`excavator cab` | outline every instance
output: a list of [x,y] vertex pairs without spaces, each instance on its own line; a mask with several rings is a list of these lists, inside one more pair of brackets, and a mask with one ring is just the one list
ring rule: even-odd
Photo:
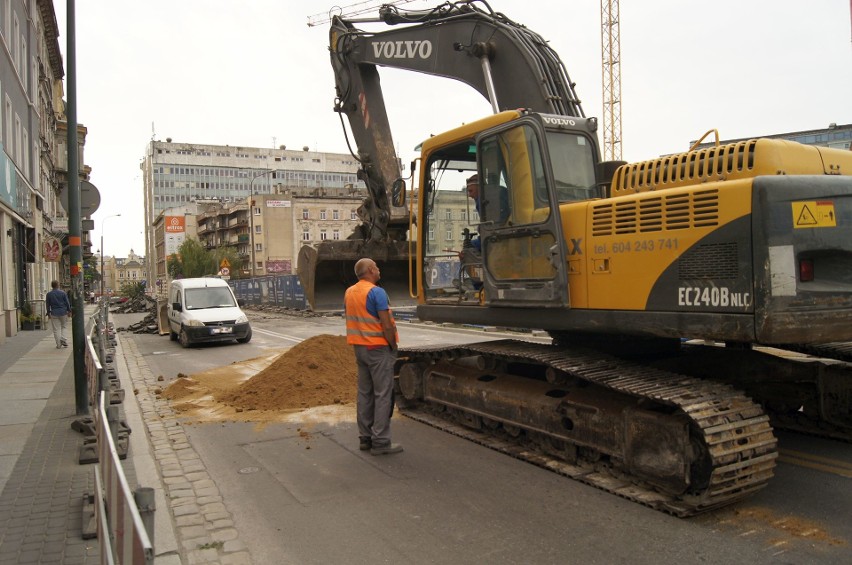
[[[515,307],[569,307],[568,257],[581,253],[581,242],[568,242],[563,235],[561,203],[597,197],[596,166],[597,154],[591,121],[580,118],[570,120],[529,112],[508,111],[470,124],[431,139],[423,144],[422,199],[420,235],[422,255],[421,286],[422,302],[440,304],[455,299],[460,303]],[[462,265],[454,268],[454,245],[467,246],[465,231],[477,234],[471,238],[479,252],[476,264],[465,260],[467,253],[461,253]],[[479,178],[479,194],[475,203],[466,198],[462,178],[476,171]],[[447,270],[460,273],[454,284],[447,284],[447,277],[439,275]],[[476,293],[467,292],[463,283],[466,278],[473,281]]]

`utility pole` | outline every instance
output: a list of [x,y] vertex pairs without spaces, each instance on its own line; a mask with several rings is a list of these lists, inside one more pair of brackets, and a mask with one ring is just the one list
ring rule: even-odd
[[82,232],[77,130],[76,67],[75,0],[67,0],[67,131],[69,227],[69,248],[72,308],[74,313],[72,317],[72,335],[76,415],[88,415],[88,386],[84,363],[85,329],[83,288],[84,288],[81,238]]

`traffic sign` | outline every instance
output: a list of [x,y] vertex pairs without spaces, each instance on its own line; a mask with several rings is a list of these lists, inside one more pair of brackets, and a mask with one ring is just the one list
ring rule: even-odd
[[227,258],[223,258],[221,262],[220,263],[220,269],[228,269],[230,268],[230,264]]

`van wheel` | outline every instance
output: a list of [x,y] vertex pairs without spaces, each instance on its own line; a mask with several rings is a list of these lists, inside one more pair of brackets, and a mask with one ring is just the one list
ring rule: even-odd
[[250,328],[245,337],[241,338],[238,338],[237,341],[239,343],[249,343],[252,337],[252,332]]
[[185,329],[181,328],[178,338],[181,346],[185,348],[189,348],[191,346],[191,342],[187,333]]

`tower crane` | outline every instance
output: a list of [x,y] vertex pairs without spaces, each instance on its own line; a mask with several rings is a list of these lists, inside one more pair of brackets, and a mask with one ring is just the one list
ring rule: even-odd
[[602,141],[603,161],[617,161],[622,159],[621,87],[620,54],[620,25],[619,0],[601,0],[601,31],[603,112],[602,127],[603,137]]

